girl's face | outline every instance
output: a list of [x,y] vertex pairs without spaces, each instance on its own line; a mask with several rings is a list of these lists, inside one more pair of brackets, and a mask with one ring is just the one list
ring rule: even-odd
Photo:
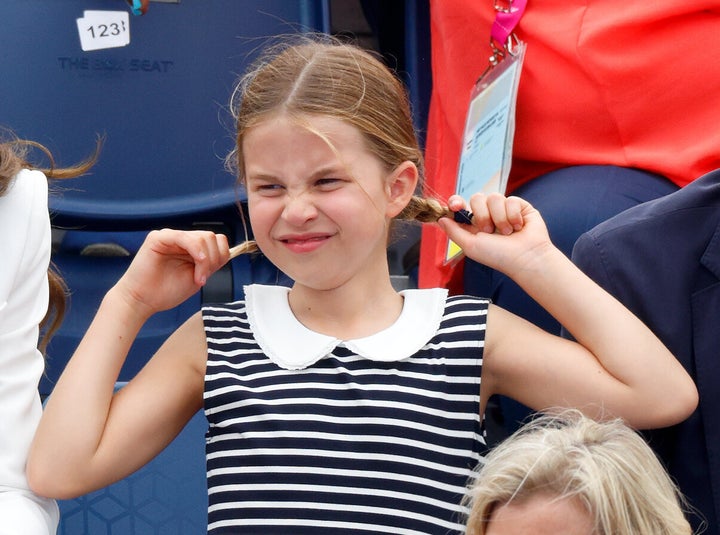
[[322,290],[333,289],[361,276],[377,282],[377,276],[387,275],[386,245],[389,220],[400,212],[407,202],[417,180],[417,170],[407,161],[394,170],[386,169],[382,161],[369,151],[361,133],[357,128],[338,119],[322,116],[306,116],[303,124],[280,114],[249,129],[242,144],[250,219],[257,245],[271,261],[299,284]]

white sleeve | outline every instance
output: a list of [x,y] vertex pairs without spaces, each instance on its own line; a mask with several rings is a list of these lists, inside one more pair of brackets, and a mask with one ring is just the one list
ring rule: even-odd
[[51,249],[51,235],[47,199],[48,190],[46,177],[38,171],[20,171],[5,194],[0,200],[0,487],[27,489],[24,469],[28,449],[41,413],[41,409],[37,386],[44,368],[44,360],[37,348],[39,325],[47,310],[49,294],[47,272]]

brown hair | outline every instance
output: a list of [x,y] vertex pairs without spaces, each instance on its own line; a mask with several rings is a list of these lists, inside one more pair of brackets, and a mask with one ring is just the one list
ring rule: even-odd
[[[421,183],[424,176],[423,156],[416,137],[407,93],[400,79],[369,51],[327,36],[300,36],[269,48],[241,79],[231,99],[231,106],[237,129],[236,146],[227,159],[228,167],[236,173],[241,184],[245,182],[242,146],[247,130],[275,114],[282,113],[301,121],[303,117],[318,115],[339,119],[357,128],[365,138],[369,150],[391,170],[406,160],[414,163],[418,170]],[[408,205],[396,218],[408,221],[432,222],[451,213],[438,201],[415,196]]]
[[[95,151],[87,160],[70,167],[57,168],[49,150],[41,144],[34,141],[21,139],[8,132],[3,132],[3,139],[0,139],[0,196],[4,195],[14,177],[24,168],[32,168],[42,171],[48,178],[57,179],[74,178],[87,173],[96,161],[102,144],[102,139],[97,140]],[[48,269],[49,295],[49,303],[48,310],[40,325],[42,335],[38,347],[44,353],[50,339],[57,330],[62,322],[66,308],[68,289],[62,277],[51,263]],[[30,163],[29,154],[34,149],[39,150],[48,161],[48,168],[37,167]]]

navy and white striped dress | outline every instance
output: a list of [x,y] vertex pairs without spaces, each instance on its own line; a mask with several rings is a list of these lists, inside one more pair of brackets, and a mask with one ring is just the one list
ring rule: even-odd
[[468,480],[486,450],[479,413],[480,381],[488,301],[472,297],[447,297],[445,290],[412,290],[405,292],[405,304],[400,319],[389,329],[364,339],[345,342],[310,331],[294,319],[287,303],[287,288],[249,286],[244,302],[204,307],[203,316],[209,349],[205,389],[205,410],[210,425],[207,440],[209,507],[209,534],[454,534],[463,532],[464,509],[460,505]]

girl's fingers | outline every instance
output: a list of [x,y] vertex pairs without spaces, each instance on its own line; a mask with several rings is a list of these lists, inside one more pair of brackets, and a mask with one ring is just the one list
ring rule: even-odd
[[205,282],[214,273],[229,261],[229,248],[226,235],[221,234],[216,234],[211,232],[203,235],[203,243],[205,247],[205,251],[206,257],[201,264],[203,268],[201,276]]
[[471,244],[470,240],[473,234],[468,229],[469,227],[465,227],[454,222],[448,218],[443,218],[438,221],[438,225],[446,234],[449,238],[464,250]]
[[470,206],[473,213],[473,223],[481,232],[490,233],[495,233],[495,225],[488,203],[488,196],[481,193],[477,193],[472,196],[470,200]]
[[511,196],[507,198],[506,207],[508,217],[508,221],[511,225],[514,231],[520,231],[524,225],[523,211],[527,203],[518,197]]
[[220,255],[219,261],[220,261],[222,266],[229,260],[229,245],[228,240],[226,235],[222,234],[215,234],[217,249]]
[[461,196],[457,195],[452,195],[448,200],[448,206],[452,211],[456,212],[460,210],[465,208],[465,201]]
[[204,285],[210,276],[229,260],[229,251],[227,239],[224,235],[214,233],[210,231],[180,231],[168,229],[164,229],[155,236],[159,245],[157,252],[172,256],[187,257],[194,265],[194,282],[200,286]]
[[504,235],[509,235],[523,228],[524,222],[522,214],[524,207],[528,203],[517,197],[505,197],[499,194],[492,194],[487,197],[487,204],[494,224],[497,231]]
[[[523,211],[527,203],[518,197],[506,197],[498,193],[485,194],[477,193],[471,197],[469,205],[472,215],[472,225],[480,231],[486,233],[493,233],[497,232],[505,235],[509,235],[522,229],[524,225]],[[448,201],[448,207],[455,213],[466,209],[465,201],[459,196],[453,195]]]
[[504,235],[508,235],[512,233],[512,227],[508,220],[506,201],[506,198],[497,194],[490,194],[487,198],[486,204],[493,224],[496,231]]
[[192,237],[197,240],[198,250],[197,256],[193,256],[195,264],[195,280],[197,284],[204,285],[209,277],[224,265],[229,259],[229,249],[226,236],[209,232],[195,231]]

